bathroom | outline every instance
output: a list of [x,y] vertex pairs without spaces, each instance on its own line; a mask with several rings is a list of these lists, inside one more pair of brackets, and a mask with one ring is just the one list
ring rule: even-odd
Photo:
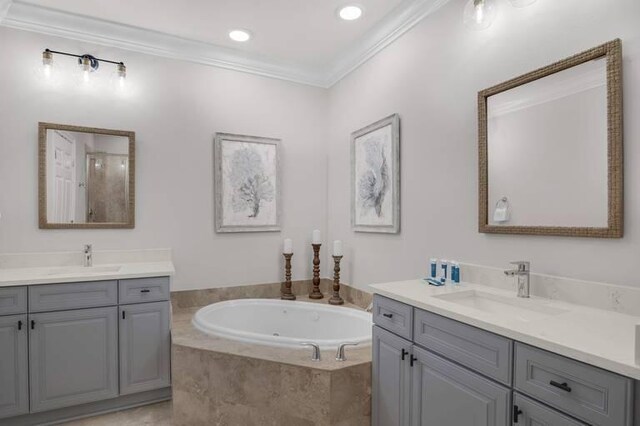
[[[141,1],[0,0],[0,421],[0,425],[398,425],[457,426],[549,425],[640,426],[640,285],[635,266],[640,250],[640,147],[640,3],[636,0],[403,0]],[[544,98],[559,109],[514,126],[508,110],[534,110]]]

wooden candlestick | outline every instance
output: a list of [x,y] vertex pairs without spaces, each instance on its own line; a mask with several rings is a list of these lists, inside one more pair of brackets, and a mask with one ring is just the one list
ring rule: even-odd
[[292,285],[291,278],[291,259],[294,253],[283,253],[285,260],[285,282],[281,286],[281,300],[296,300],[296,296],[293,294],[291,289]]
[[314,253],[313,264],[313,273],[312,290],[309,295],[309,299],[321,299],[325,296],[321,292],[319,288],[320,280],[320,259],[319,255],[321,244],[312,244],[313,249]]
[[340,288],[340,263],[343,256],[333,256],[335,266],[334,267],[334,274],[333,293],[332,297],[328,300],[329,304],[336,305],[340,305],[344,304],[344,300],[340,296],[339,292]]

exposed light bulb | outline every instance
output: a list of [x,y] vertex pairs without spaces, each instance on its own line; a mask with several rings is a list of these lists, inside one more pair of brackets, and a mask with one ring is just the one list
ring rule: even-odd
[[495,4],[495,0],[469,0],[465,6],[464,13],[464,24],[469,28],[476,30],[483,30],[490,27],[496,17],[497,11]]
[[484,19],[484,4],[485,3],[481,2],[476,5],[475,10],[475,17],[476,23],[481,24],[483,24],[482,23]]
[[119,84],[121,88],[124,87],[126,78],[126,66],[122,62],[118,64],[117,65],[117,75]]
[[90,58],[84,56],[81,60],[81,65],[83,80],[86,83],[88,83],[90,79],[90,73],[92,70],[91,62]]
[[52,52],[47,49],[43,52],[42,58],[43,66],[43,72],[46,79],[48,79],[51,77],[53,64],[53,56]]

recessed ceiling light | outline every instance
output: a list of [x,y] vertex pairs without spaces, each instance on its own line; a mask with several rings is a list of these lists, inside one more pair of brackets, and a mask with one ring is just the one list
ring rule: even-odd
[[363,11],[360,6],[352,5],[342,7],[339,11],[338,14],[341,19],[349,21],[357,19],[361,17]]
[[251,34],[248,31],[244,30],[236,29],[238,30],[233,30],[229,32],[229,37],[233,40],[239,42],[243,42],[247,41],[251,38]]

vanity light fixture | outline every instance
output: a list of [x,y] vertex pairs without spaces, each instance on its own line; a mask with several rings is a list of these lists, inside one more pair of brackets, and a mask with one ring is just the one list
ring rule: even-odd
[[118,64],[117,65],[117,75],[120,86],[123,87],[126,79],[126,66],[122,62]]
[[483,30],[491,26],[497,14],[497,10],[495,0],[469,0],[465,6],[464,11],[464,16],[463,20],[465,25],[469,28],[475,30]]
[[251,34],[249,31],[240,29],[236,29],[229,32],[229,38],[233,40],[234,41],[241,42],[245,42],[251,39]]
[[101,62],[113,64],[117,67],[116,72],[121,85],[123,85],[126,77],[126,67],[123,62],[119,62],[95,57],[92,55],[86,54],[80,55],[59,51],[44,49],[42,56],[44,74],[46,78],[50,77],[53,67],[53,54],[77,58],[79,67],[80,65],[84,81],[88,82],[92,73],[98,70]]
[[42,53],[43,70],[45,78],[50,78],[51,76],[53,64],[53,54],[47,49]]
[[357,20],[362,16],[363,10],[360,6],[354,5],[348,5],[339,9],[338,14],[339,17],[344,20],[349,21]]

